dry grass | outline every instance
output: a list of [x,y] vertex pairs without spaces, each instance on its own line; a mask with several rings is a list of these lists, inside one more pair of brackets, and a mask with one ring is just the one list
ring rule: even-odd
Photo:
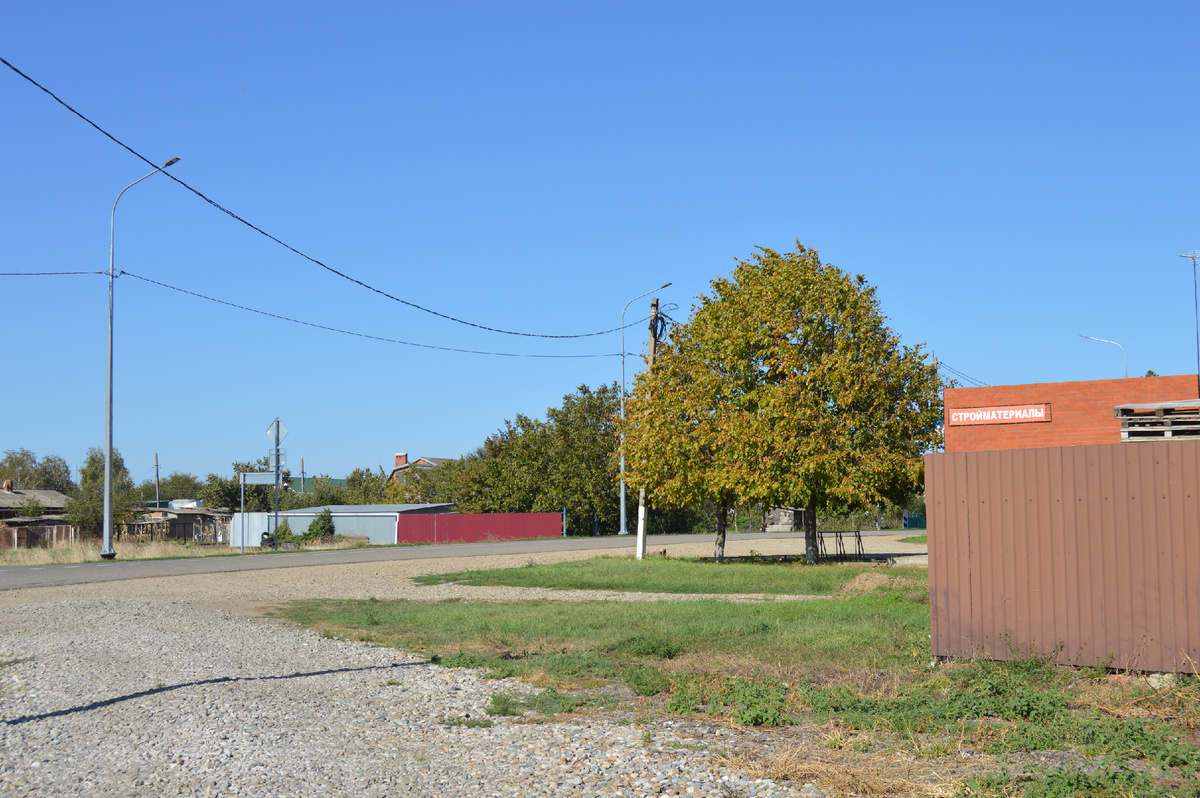
[[752,778],[770,778],[777,781],[789,781],[796,784],[812,783],[834,796],[863,796],[869,798],[924,796],[935,798],[952,795],[961,783],[958,779],[942,780],[930,769],[922,769],[921,774],[912,774],[912,769],[885,757],[876,765],[867,757],[851,759],[841,756],[835,763],[815,759],[811,747],[793,746],[775,750],[761,755],[717,756],[716,763],[737,770]]
[[[0,566],[48,565],[53,564],[72,564],[101,561],[99,540],[88,540],[68,545],[45,547],[0,550]],[[157,559],[183,557],[197,557],[226,555],[235,551],[227,545],[194,546],[171,542],[140,543],[120,541],[113,543],[119,560]]]
[[[100,561],[100,541],[95,538],[68,545],[15,549],[0,549],[0,567],[9,566],[71,564]],[[128,541],[114,541],[113,545],[118,560],[139,560],[222,556],[240,553],[242,549],[225,544],[213,545],[199,545],[170,541],[143,543]],[[306,546],[304,550],[320,550],[350,548],[361,545],[363,540],[351,538],[334,543]],[[245,554],[262,554],[267,552],[255,546],[245,548]]]

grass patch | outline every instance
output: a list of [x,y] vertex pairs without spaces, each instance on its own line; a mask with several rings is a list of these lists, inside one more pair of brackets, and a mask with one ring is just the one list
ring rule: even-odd
[[714,600],[642,603],[608,602],[587,604],[541,601],[505,604],[433,603],[374,601],[303,601],[278,609],[277,614],[335,636],[356,639],[367,633],[375,643],[436,655],[438,665],[486,668],[495,676],[503,678],[541,673],[560,678],[618,678],[632,666],[657,666],[673,672],[722,672],[733,662],[749,675],[767,669],[840,670],[844,662],[859,662],[874,668],[895,671],[929,659],[927,605],[896,589],[883,589],[837,599],[789,602],[737,603]]
[[918,535],[916,536],[912,536],[900,538],[898,542],[912,544],[927,545],[927,535]]
[[[787,595],[832,595],[843,585],[865,572],[881,570],[876,566],[849,564],[824,564],[814,567],[795,561],[774,560],[752,556],[718,566],[705,559],[679,558],[675,559],[653,558],[638,561],[631,557],[600,557],[576,561],[511,568],[418,576],[413,578],[418,584],[433,585],[453,582],[458,584],[638,592],[731,594],[741,593]],[[926,582],[927,574],[922,568],[889,568],[890,576]]]
[[490,728],[494,726],[494,722],[489,719],[457,718],[453,718],[446,721],[443,725],[451,727],[480,728]]
[[584,700],[568,696],[551,687],[537,694],[496,693],[492,695],[488,706],[484,709],[489,716],[523,716],[527,711],[543,715],[553,715],[573,712],[585,704]]
[[[514,603],[298,602],[281,609],[279,614],[329,633],[350,637],[368,631],[377,642],[430,653],[440,665],[480,668],[487,675],[521,678],[549,688],[540,695],[499,694],[488,714],[554,714],[577,711],[593,701],[568,695],[573,686],[619,680],[640,696],[660,696],[649,706],[684,715],[704,714],[740,725],[769,727],[797,723],[827,724],[826,747],[845,756],[903,751],[908,762],[970,756],[1003,762],[1026,751],[1069,750],[1068,765],[1057,771],[974,776],[960,786],[963,796],[1200,796],[1200,679],[1185,676],[1157,689],[1138,679],[1109,680],[1103,668],[1068,668],[1035,658],[1015,662],[969,661],[929,670],[929,609],[924,571],[829,564],[797,567],[762,563],[718,566],[686,560],[647,565],[619,557],[512,570],[510,584],[536,584],[552,577],[599,589],[620,589],[629,572],[642,575],[640,587],[662,587],[690,574],[689,592],[720,592],[711,585],[724,584],[729,592],[769,592],[736,572],[773,579],[776,573],[794,581],[785,592],[826,592],[827,598],[808,601],[731,602],[716,600],[575,603],[543,601]],[[808,756],[782,748],[758,759],[741,754],[727,761],[743,770],[796,780],[835,779],[841,788],[854,781],[864,794],[922,794],[927,786],[893,779],[899,773],[846,764],[826,772]],[[456,576],[498,584],[497,571]]]

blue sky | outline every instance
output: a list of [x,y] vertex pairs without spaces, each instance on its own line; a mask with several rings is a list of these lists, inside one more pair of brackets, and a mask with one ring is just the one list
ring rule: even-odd
[[[1197,3],[229,3],[10,3],[0,4],[0,55],[115,137],[157,164],[178,156],[173,175],[299,251],[398,298],[484,326],[561,336],[616,328],[628,299],[669,281],[660,298],[681,321],[710,281],[761,246],[788,250],[796,239],[878,287],[883,309],[906,344],[924,343],[944,362],[989,385],[1120,377],[1121,351],[1078,335],[1118,340],[1128,350],[1130,375],[1195,373],[1196,337],[1190,262],[1177,256],[1200,247]],[[229,463],[266,454],[266,428],[277,415],[292,430],[285,444],[292,470],[341,476],[357,466],[389,466],[394,453],[450,457],[466,453],[518,412],[538,417],[576,387],[619,380],[618,358],[520,358],[451,353],[346,336],[252,314],[122,276],[116,283],[114,438],[136,480],[152,477],[155,452],[164,472],[229,473]],[[117,211],[115,268],[204,295],[329,327],[434,346],[529,355],[610,355],[621,350],[616,334],[560,341],[489,333],[416,310],[330,274],[157,175],[125,193]],[[144,163],[0,64],[0,272],[107,270],[111,204],[124,186],[149,171]],[[0,446],[63,456],[75,468],[103,440],[107,278],[92,276],[0,278],[7,381]],[[628,331],[626,351],[645,351],[645,324]],[[630,308],[629,321],[647,313],[646,299]]]

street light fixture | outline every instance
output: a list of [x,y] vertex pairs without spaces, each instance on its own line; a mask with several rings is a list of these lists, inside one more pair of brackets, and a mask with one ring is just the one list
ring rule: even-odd
[[1191,259],[1193,267],[1194,299],[1195,312],[1196,316],[1197,362],[1197,384],[1198,396],[1200,396],[1200,289],[1197,288],[1197,258],[1200,257],[1200,252],[1193,250],[1189,253],[1178,256]]
[[178,162],[179,158],[172,158],[162,166],[145,175],[122,189],[114,202],[110,219],[110,253],[108,291],[108,311],[106,429],[103,509],[103,535],[101,557],[107,560],[115,559],[116,553],[112,546],[113,496],[112,428],[113,412],[112,408],[113,390],[113,302],[114,268],[115,216],[117,204],[122,196],[129,188]]
[[1123,347],[1119,343],[1105,339],[1096,338],[1094,337],[1080,334],[1080,337],[1088,339],[1112,344],[1121,349],[1125,358],[1125,378],[1128,378],[1127,355]]
[[[621,317],[621,371],[622,377],[620,399],[620,412],[622,423],[625,419],[625,389],[626,381],[625,368],[624,323],[625,313],[630,305],[635,301],[672,285],[669,281],[660,287],[653,289],[631,299],[624,307]],[[623,423],[620,439],[620,514],[619,535],[629,535],[626,513],[626,484],[624,479],[625,469],[624,434]]]

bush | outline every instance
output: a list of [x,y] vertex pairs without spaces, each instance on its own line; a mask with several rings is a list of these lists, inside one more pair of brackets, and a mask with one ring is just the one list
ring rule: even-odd
[[304,536],[304,541],[313,541],[325,538],[329,538],[335,535],[333,518],[330,510],[326,508],[313,519],[308,528]]

